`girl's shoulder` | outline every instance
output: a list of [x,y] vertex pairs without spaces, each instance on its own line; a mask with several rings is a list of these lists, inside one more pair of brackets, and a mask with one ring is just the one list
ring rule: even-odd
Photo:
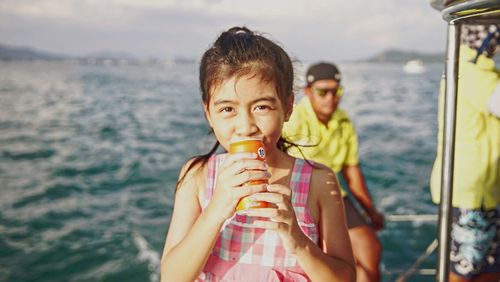
[[331,197],[338,194],[340,197],[340,192],[338,180],[335,173],[328,167],[322,164],[314,162],[312,165],[312,170],[310,184],[310,196],[318,200]]
[[203,161],[196,157],[194,157],[185,162],[185,163],[182,167],[180,173],[180,179],[186,181],[190,181],[194,179],[197,179],[203,176],[203,174],[207,172],[208,162],[210,160]]
[[303,165],[311,166],[310,174],[309,187],[307,199],[307,207],[316,224],[320,223],[321,214],[325,214],[325,209],[327,209],[331,206],[342,202],[338,181],[334,172],[326,166],[322,164],[306,160]]
[[[308,165],[312,167],[312,177],[316,179],[319,179],[327,177],[333,173],[333,175],[335,175],[330,168],[323,164],[312,160],[307,159],[303,159],[304,163],[304,165]],[[302,158],[294,158],[299,160]]]
[[201,204],[203,202],[204,192],[206,182],[206,178],[208,171],[208,163],[210,159],[203,161],[196,157],[189,160],[185,163],[181,169],[177,186],[177,192],[186,193],[194,193],[198,199]]
[[[332,184],[338,185],[338,181],[334,172],[328,167],[320,163],[305,159],[296,157],[290,156],[292,163],[291,167],[293,167],[290,172],[294,173],[298,170],[302,170],[301,168],[305,166],[309,166],[310,167],[309,193],[313,193],[325,190],[325,186],[330,187],[333,189]],[[300,161],[301,165],[297,165]]]

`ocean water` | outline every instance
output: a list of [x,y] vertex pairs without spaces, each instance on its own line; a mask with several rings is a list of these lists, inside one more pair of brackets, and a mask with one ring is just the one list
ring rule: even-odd
[[[202,112],[197,77],[197,65],[188,63],[173,65],[93,66],[59,62],[0,62],[0,281],[159,281],[159,263],[172,209],[175,183],[181,166],[192,155],[205,152],[214,144]],[[420,75],[403,74],[401,65],[342,64],[346,91],[341,106],[351,114],[359,135],[362,166],[371,192],[380,210],[388,214],[422,214],[437,213],[437,207],[431,203],[428,182],[436,148],[437,112],[437,92],[443,65],[427,65],[427,72]],[[382,265],[384,281],[394,281],[399,273],[410,267],[436,236],[436,222],[387,222],[384,230],[379,233],[384,248]],[[437,255],[433,254],[422,264],[423,268],[435,268]],[[434,281],[432,276],[414,276],[408,281]]]

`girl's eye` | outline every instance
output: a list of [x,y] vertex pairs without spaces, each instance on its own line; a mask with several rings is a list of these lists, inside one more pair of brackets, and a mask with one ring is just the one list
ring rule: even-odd
[[224,107],[220,109],[219,108],[219,112],[224,112],[222,113],[227,112],[225,113],[229,112],[232,112],[233,110],[233,108],[231,107]]
[[270,108],[269,106],[265,105],[259,105],[255,107],[255,109],[260,111],[265,110],[269,110]]

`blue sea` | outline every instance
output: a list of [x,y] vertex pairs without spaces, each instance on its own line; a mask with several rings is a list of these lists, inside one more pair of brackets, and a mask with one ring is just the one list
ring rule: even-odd
[[[159,263],[172,210],[175,185],[181,165],[191,156],[208,151],[214,143],[203,115],[197,77],[197,64],[188,62],[162,65],[85,65],[72,62],[11,62],[0,62],[0,281],[159,281]],[[431,201],[428,184],[436,147],[437,123],[437,92],[443,68],[442,64],[428,65],[426,73],[418,75],[405,74],[399,64],[365,64],[343,63],[345,91],[341,107],[350,113],[359,135],[362,166],[371,193],[379,209],[387,214],[436,214],[438,209]],[[384,230],[379,233],[384,248],[382,261],[383,281],[394,281],[400,273],[410,267],[437,235],[436,221],[388,221]],[[435,268],[436,256],[435,252],[423,263],[422,268]],[[407,281],[434,281],[433,276],[413,276]],[[306,63],[297,66],[298,73],[302,73]]]

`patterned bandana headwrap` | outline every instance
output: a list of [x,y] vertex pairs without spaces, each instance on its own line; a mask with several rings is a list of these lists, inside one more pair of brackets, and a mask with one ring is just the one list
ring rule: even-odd
[[463,25],[461,35],[461,42],[469,47],[478,51],[478,56],[482,54],[490,58],[491,58],[500,53],[500,24],[493,24],[491,25]]

